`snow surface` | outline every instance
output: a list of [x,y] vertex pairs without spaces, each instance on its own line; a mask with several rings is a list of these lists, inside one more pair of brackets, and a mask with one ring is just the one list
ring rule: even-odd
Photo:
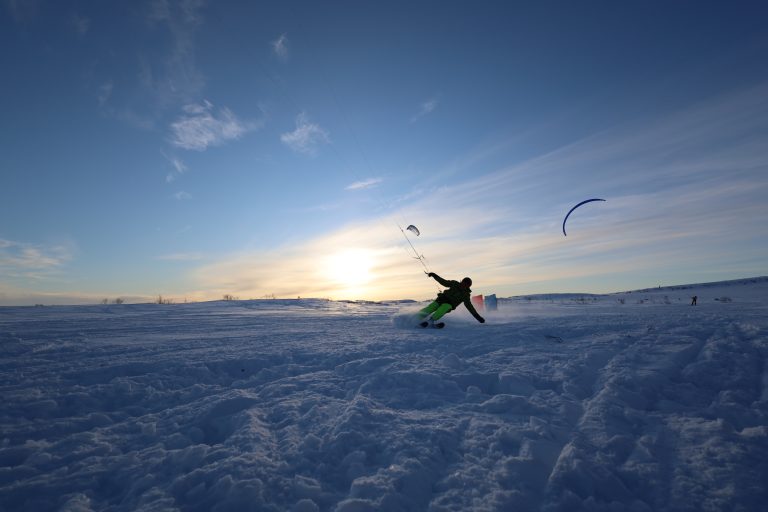
[[768,277],[750,280],[618,294],[533,296],[502,300],[498,312],[486,312],[487,324],[478,325],[462,307],[446,317],[446,329],[414,329],[409,315],[420,304],[332,302],[313,300],[0,308],[0,510],[125,511],[448,511],[484,510],[603,511],[766,511],[768,500]]

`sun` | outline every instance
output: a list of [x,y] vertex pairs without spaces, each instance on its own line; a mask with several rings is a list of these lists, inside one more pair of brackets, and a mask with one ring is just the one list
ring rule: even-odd
[[369,251],[364,249],[346,249],[330,255],[327,259],[326,264],[327,277],[332,283],[348,292],[355,291],[360,291],[361,287],[372,280],[373,276],[371,270],[374,264],[373,254]]

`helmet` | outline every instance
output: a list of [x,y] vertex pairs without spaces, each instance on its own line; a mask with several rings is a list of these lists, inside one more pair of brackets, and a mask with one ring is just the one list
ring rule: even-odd
[[472,285],[472,281],[471,278],[467,277],[466,277],[462,279],[461,284],[462,284],[468,287]]

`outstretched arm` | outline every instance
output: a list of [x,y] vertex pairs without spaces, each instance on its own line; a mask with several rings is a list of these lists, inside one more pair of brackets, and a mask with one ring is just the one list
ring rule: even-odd
[[437,281],[441,285],[446,287],[450,287],[451,286],[451,282],[447,280],[444,279],[438,275],[432,272],[429,272],[431,273],[427,273],[428,277],[431,277]]
[[463,301],[463,303],[469,312],[481,323],[485,323],[485,319],[477,312],[471,302],[472,301],[468,299]]

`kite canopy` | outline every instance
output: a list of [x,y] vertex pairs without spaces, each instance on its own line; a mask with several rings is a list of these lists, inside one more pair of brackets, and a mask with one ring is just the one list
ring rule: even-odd
[[599,201],[605,201],[604,199],[594,198],[592,199],[588,199],[581,202],[572,207],[566,215],[563,221],[562,229],[564,236],[567,236],[565,228],[566,222],[573,211],[582,205],[590,202]]
[[412,225],[409,225],[406,229],[409,231],[413,232],[417,236],[421,235],[419,230],[416,226]]

